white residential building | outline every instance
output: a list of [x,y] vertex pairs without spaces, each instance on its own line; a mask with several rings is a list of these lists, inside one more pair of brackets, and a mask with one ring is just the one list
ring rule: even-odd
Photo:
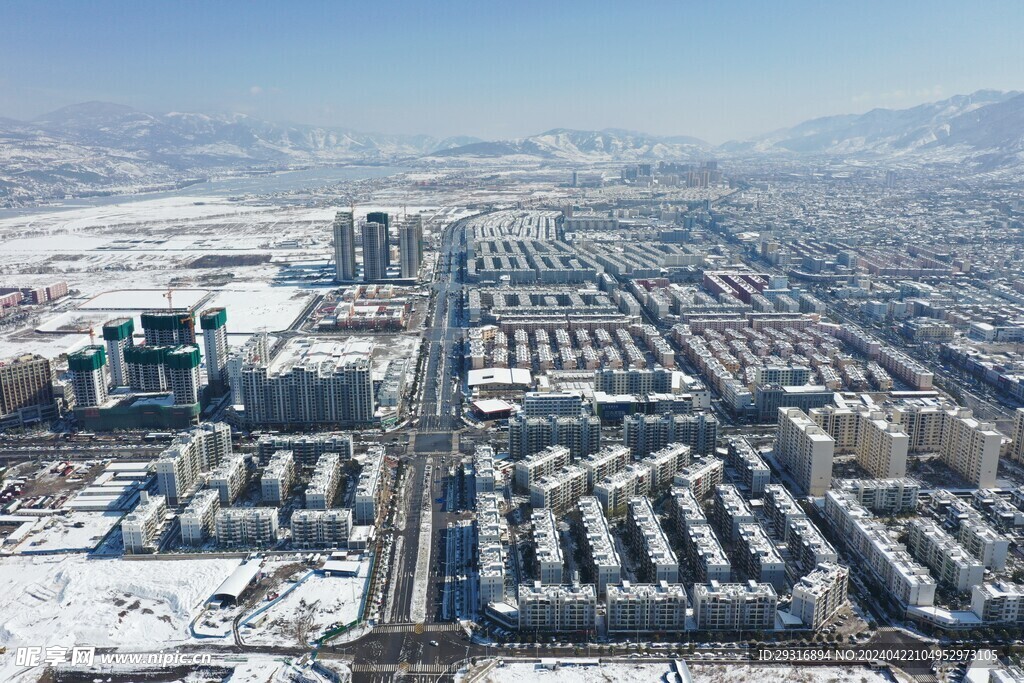
[[220,496],[216,490],[208,489],[201,491],[194,496],[179,518],[183,542],[189,545],[200,545],[214,534],[214,524],[216,512],[220,509]]
[[277,507],[259,507],[257,508],[222,508],[215,514],[215,534],[218,545],[222,547],[267,547],[277,542],[279,526]]
[[295,469],[292,451],[280,450],[273,455],[262,473],[261,482],[262,502],[280,506],[287,498],[295,478]]
[[711,581],[705,584],[695,584],[693,591],[693,601],[694,617],[697,628],[701,630],[723,630],[734,631],[773,630],[775,623],[778,599],[775,589],[769,584],[759,584],[752,581],[745,583],[721,583]]
[[625,581],[618,585],[608,586],[606,600],[607,628],[610,633],[625,632],[655,632],[659,633],[684,631],[686,627],[686,612],[687,602],[686,591],[683,585],[664,582],[653,584],[635,584]]
[[533,529],[533,542],[535,554],[536,574],[537,580],[544,585],[554,585],[563,584],[564,560],[558,534],[557,523],[552,510],[543,508],[533,510],[531,518]]
[[326,510],[331,507],[340,481],[341,473],[341,459],[338,453],[325,453],[318,460],[305,493],[306,509]]
[[588,566],[595,582],[598,596],[605,595],[608,586],[621,581],[621,561],[599,500],[594,497],[582,497],[578,504],[583,530],[585,549],[584,561]]
[[821,629],[847,602],[849,570],[845,567],[836,564],[824,563],[802,578],[793,586],[790,613],[801,620],[805,625],[816,631]]
[[544,586],[538,582],[531,585],[518,585],[519,628],[521,632],[542,632],[579,633],[591,631],[595,628],[596,607],[596,593],[592,584],[578,584],[554,586]]
[[828,489],[831,482],[835,441],[802,411],[795,408],[778,408],[779,422],[774,454],[781,466],[785,468],[806,494],[813,496],[823,496]]
[[139,495],[139,501],[135,508],[121,520],[121,527],[125,554],[134,554],[155,551],[155,546],[160,530],[163,526],[167,512],[167,502],[165,497],[161,495],[151,496],[144,490]]
[[639,557],[640,573],[648,582],[660,582],[677,583],[679,579],[679,563],[657,518],[650,500],[645,497],[635,497],[629,501],[627,521],[631,542],[637,550]]
[[335,508],[330,510],[312,509],[305,509],[295,510],[291,517],[290,526],[293,546],[300,548],[337,548],[346,546],[352,529],[352,510],[345,508]]

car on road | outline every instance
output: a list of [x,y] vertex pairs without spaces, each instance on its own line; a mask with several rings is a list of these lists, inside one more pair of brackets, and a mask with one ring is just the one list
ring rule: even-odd
[[430,640],[430,645],[434,647],[438,647],[439,645],[438,641],[434,640]]

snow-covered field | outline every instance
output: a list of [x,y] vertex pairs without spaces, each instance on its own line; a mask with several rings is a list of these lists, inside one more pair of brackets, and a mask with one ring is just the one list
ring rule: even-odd
[[116,646],[127,649],[155,648],[190,641],[188,625],[212,592],[239,564],[238,560],[226,559],[130,561],[120,560],[90,560],[82,555],[30,557],[7,557],[0,565],[0,644],[10,651],[18,646]]
[[[283,643],[304,645],[320,636],[332,626],[350,623],[357,618],[367,579],[368,562],[360,570],[360,576],[351,577],[314,575],[307,579],[269,608],[265,613],[266,618],[258,626],[252,627],[248,625],[239,630],[246,644],[261,644],[270,645]],[[288,587],[284,585],[281,593]]]
[[[126,290],[112,290],[94,297],[79,305],[79,310],[140,311],[152,309],[162,309],[167,307],[166,290],[152,289],[128,289]],[[175,307],[193,307],[211,292],[204,289],[181,289],[175,288],[172,294],[173,298],[172,302]]]
[[[579,666],[563,665],[556,670],[551,667],[553,659],[545,664],[515,663],[498,666],[478,683],[533,683],[537,681],[547,683],[636,683],[640,681],[664,681],[673,670],[671,663],[657,664],[621,663]],[[882,673],[859,667],[776,667],[738,664],[740,665],[689,665],[694,683],[760,683],[764,681],[784,681],[788,683],[891,683],[893,679]]]
[[58,552],[89,551],[96,547],[107,533],[119,522],[124,513],[120,512],[107,512],[77,511],[65,516],[56,516],[48,518],[41,518],[28,538],[18,546],[17,552]]

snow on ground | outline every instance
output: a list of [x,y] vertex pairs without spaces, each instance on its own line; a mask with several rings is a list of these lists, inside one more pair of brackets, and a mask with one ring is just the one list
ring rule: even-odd
[[[549,667],[556,660],[547,660],[547,666],[533,663],[508,663],[493,670],[478,683],[630,683],[640,681],[662,681],[673,669],[671,663],[616,663],[584,666],[562,665],[556,671]],[[763,666],[735,664],[731,665],[689,665],[694,683],[757,683],[774,680],[790,683],[890,683],[893,679],[886,674],[859,667],[817,667]]]
[[[101,310],[140,311],[152,309],[163,309],[167,307],[166,290],[156,289],[127,289],[123,290],[113,290],[102,293],[79,305],[79,310]],[[172,293],[174,306],[178,308],[192,307],[210,294],[209,290],[201,289],[181,289],[175,288]]]
[[0,644],[10,651],[19,646],[116,646],[128,649],[154,648],[189,641],[188,624],[214,590],[240,564],[236,559],[176,560],[91,560],[81,555],[6,558],[0,566]]
[[[270,645],[283,643],[304,645],[320,636],[332,626],[350,623],[359,616],[359,610],[367,580],[368,562],[359,572],[360,576],[352,577],[313,575],[283,597],[265,612],[266,618],[259,626],[252,627],[248,625],[241,628],[240,632],[245,642],[254,645],[261,644]],[[286,583],[281,589],[282,593],[289,587]]]
[[277,331],[287,329],[310,301],[315,294],[309,290],[293,287],[273,287],[268,284],[258,283],[251,283],[243,289],[233,284],[228,288],[218,291],[212,299],[207,303],[205,307],[223,307],[227,309],[227,329],[232,333],[243,333],[250,334],[262,329]]
[[17,553],[86,551],[93,550],[121,518],[124,512],[109,512],[77,511],[65,516],[55,516],[41,519],[30,536],[18,546]]

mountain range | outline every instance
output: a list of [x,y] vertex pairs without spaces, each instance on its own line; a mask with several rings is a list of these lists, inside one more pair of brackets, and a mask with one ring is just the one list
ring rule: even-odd
[[223,116],[192,113],[149,114],[118,104],[92,102],[69,106],[27,122],[0,118],[0,205],[87,193],[136,191],[218,173],[355,162],[413,162],[443,164],[476,160],[529,160],[568,163],[621,162],[648,160],[688,160],[769,155],[900,161],[908,163],[955,163],[980,170],[1024,165],[1024,93],[984,90],[902,110],[875,109],[863,114],[821,117],[750,139],[715,146],[693,137],[652,135],[617,129],[586,131],[559,128],[515,140],[485,141],[470,137],[439,138],[423,135],[392,135],[365,133],[343,128],[271,123],[240,114]]

